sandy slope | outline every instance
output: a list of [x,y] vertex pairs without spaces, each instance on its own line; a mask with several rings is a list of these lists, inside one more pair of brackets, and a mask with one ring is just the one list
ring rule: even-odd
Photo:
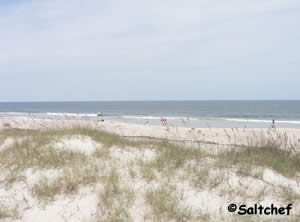
[[[75,120],[47,120],[31,119],[27,117],[0,118],[0,128],[40,129],[79,126],[86,126],[115,133],[124,137],[152,137],[177,141],[195,145],[205,145],[205,148],[214,150],[222,148],[226,149],[238,144],[246,145],[252,142],[253,135],[266,136],[270,138],[280,135],[286,136],[288,143],[298,144],[300,137],[300,129],[279,129],[271,131],[267,129],[206,129],[172,128],[156,126],[128,125],[130,124],[105,121],[100,123]],[[55,201],[44,206],[33,197],[31,191],[32,186],[43,177],[55,178],[61,174],[60,170],[46,171],[33,171],[27,170],[24,174],[25,179],[8,187],[3,180],[9,172],[0,168],[0,203],[6,207],[17,210],[19,216],[15,218],[0,219],[2,221],[22,221],[29,222],[52,221],[58,222],[63,221],[79,222],[84,221],[96,221],[96,214],[99,220],[104,215],[99,215],[99,201],[96,196],[102,189],[102,185],[82,187],[76,194],[67,196],[61,195],[57,196]],[[236,190],[247,193],[248,196],[256,195],[264,190],[266,194],[260,202],[264,204],[274,203],[279,205],[283,203],[276,194],[281,186],[300,194],[300,187],[297,180],[284,177],[269,169],[263,169],[262,174],[262,179],[247,176],[242,177],[231,171],[216,171],[210,173],[216,175],[221,174],[226,178],[226,182],[221,182],[217,189],[205,188],[201,190],[197,190],[188,183],[179,179],[185,172],[179,172],[173,177],[175,189],[183,193],[183,202],[192,209],[211,215],[216,219],[209,221],[222,221],[227,214],[226,205],[232,201],[243,201],[238,197],[234,197],[222,194],[225,190]],[[133,177],[129,175],[129,165],[133,163],[132,168],[138,168],[133,161],[137,160],[148,161],[156,157],[156,153],[150,149],[139,150],[120,147],[114,147],[110,153],[111,158],[108,163],[102,163],[109,168],[113,165],[120,174],[121,183],[134,190],[136,197],[130,210],[133,221],[151,221],[151,211],[147,206],[143,196],[148,189],[158,187],[165,183],[170,183],[165,178],[158,176],[161,184],[146,181],[139,175]],[[51,146],[60,149],[69,149],[91,155],[99,145],[89,138],[74,136],[55,141]],[[13,141],[9,137],[0,143],[0,151],[9,146]],[[255,203],[255,199],[248,198],[248,203]],[[299,203],[295,203],[295,207],[299,207]]]

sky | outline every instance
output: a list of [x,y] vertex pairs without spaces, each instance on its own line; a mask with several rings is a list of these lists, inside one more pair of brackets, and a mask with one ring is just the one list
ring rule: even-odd
[[0,101],[63,101],[106,100],[179,100],[274,99],[292,100],[300,98],[300,0],[144,0],[0,0]]

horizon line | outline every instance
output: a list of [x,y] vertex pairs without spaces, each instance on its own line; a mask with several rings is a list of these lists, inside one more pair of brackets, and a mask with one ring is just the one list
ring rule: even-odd
[[227,101],[300,101],[300,99],[177,99],[179,100],[174,99],[156,100],[149,100],[145,99],[147,100],[47,100],[43,100],[21,101],[0,101],[0,103],[70,103],[75,102],[73,103],[80,102],[128,102],[197,102],[214,101],[218,102]]

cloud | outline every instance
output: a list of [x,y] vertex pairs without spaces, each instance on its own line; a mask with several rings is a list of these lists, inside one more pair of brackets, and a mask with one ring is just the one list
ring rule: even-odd
[[[279,73],[284,71],[295,80],[295,70],[299,70],[299,47],[300,32],[296,29],[300,24],[300,2],[296,0],[185,0],[146,1],[130,0],[126,1],[116,0],[90,0],[86,1],[78,0],[33,0],[31,1],[17,1],[13,4],[0,6],[0,75],[13,82],[9,76],[23,74],[34,79],[31,84],[35,86],[39,85],[43,78],[39,79],[36,75],[55,75],[48,80],[54,82],[55,76],[64,82],[68,81],[72,73],[85,76],[97,81],[99,77],[95,73],[99,73],[108,83],[113,82],[112,78],[104,75],[116,76],[127,75],[123,79],[125,84],[127,78],[134,78],[132,82],[128,81],[129,85],[133,85],[146,78],[153,82],[158,77],[163,78],[163,82],[168,82],[170,78],[174,78],[174,86],[178,86],[181,82],[192,84],[200,79],[209,81],[218,76],[225,75],[217,81],[223,82],[227,79],[236,79],[242,73],[248,74],[253,72],[268,79],[272,73]],[[249,80],[256,79],[256,75],[247,75]],[[78,77],[78,82],[74,85],[78,86],[83,78]],[[185,76],[191,80],[186,82]]]
[[[25,1],[16,6],[0,17],[1,50],[0,55],[1,63],[25,63],[37,61],[43,63],[77,62],[79,61],[88,63],[99,60],[106,64],[111,63],[118,63],[147,62],[153,59],[152,55],[156,55],[160,59],[165,58],[177,45],[193,42],[201,46],[211,39],[222,39],[219,32],[226,32],[222,29],[222,25],[226,26],[226,21],[232,24],[232,20],[240,20],[244,21],[250,16],[261,13],[270,13],[289,9],[300,5],[295,1],[261,1],[256,0],[248,1],[231,0],[227,1],[214,0],[210,1],[196,0],[181,1],[175,0],[160,1],[156,0],[143,2],[134,0],[124,1],[98,1],[94,0],[86,1],[73,0],[55,1],[47,0],[43,1]],[[228,27],[228,32],[232,28],[243,28],[243,22]]]

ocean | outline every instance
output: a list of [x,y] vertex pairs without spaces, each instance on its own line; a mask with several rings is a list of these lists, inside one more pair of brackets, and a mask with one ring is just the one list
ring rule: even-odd
[[277,127],[284,128],[300,128],[300,101],[110,101],[103,102],[6,102],[0,103],[0,116],[13,115],[29,115],[36,118],[68,118],[97,119],[97,113],[103,113],[103,120],[113,120],[130,123],[141,124],[160,124],[161,117],[166,118],[169,125],[174,126],[197,127],[205,127],[218,128],[223,127],[227,128],[244,127],[252,128],[263,127],[261,128],[269,127],[274,119]]

